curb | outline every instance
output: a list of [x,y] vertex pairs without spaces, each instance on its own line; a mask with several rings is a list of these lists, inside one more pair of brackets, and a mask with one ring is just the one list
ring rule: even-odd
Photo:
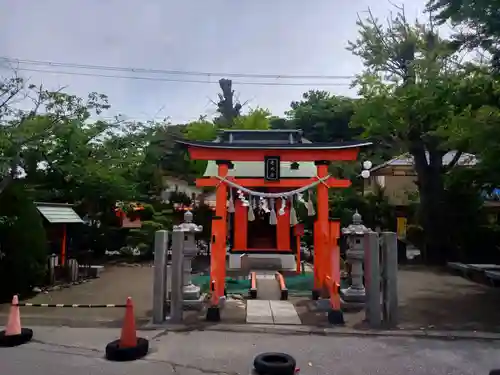
[[[401,337],[434,339],[500,341],[500,333],[476,331],[460,331],[454,330],[444,331],[420,329],[372,330],[362,330],[344,327],[325,328],[301,325],[277,325],[255,324],[212,324],[200,322],[199,324],[188,325],[182,324],[152,324],[150,318],[136,318],[137,330],[145,331],[162,330],[166,333],[173,332],[208,331],[219,332],[252,333],[283,335],[306,335],[329,336],[384,337]],[[64,326],[72,328],[121,328],[123,319],[96,319],[88,320],[30,315],[22,315],[22,322],[24,326]],[[0,318],[4,318],[1,313]]]
[[277,325],[273,326],[259,325],[219,325],[208,327],[204,330],[211,331],[236,332],[263,333],[287,335],[302,335],[335,336],[382,337],[405,337],[435,339],[464,340],[477,340],[500,341],[500,333],[496,333],[473,331],[455,331],[413,330],[359,330],[341,327],[335,328],[323,328],[307,326],[293,326],[285,325],[281,326]]
[[[123,323],[123,318],[115,319],[96,318],[94,319],[75,319],[68,317],[51,317],[44,315],[39,316],[35,315],[29,315],[23,314],[21,317],[22,326],[64,326],[72,328],[121,328]],[[150,318],[136,318],[136,323],[138,328],[145,326],[150,322]],[[0,321],[7,321],[7,316],[0,314]]]
[[473,340],[500,341],[500,333],[496,333],[473,331],[443,331],[421,330],[358,330],[350,328],[341,327],[337,328],[323,328],[308,326],[284,325],[235,324],[200,325],[196,326],[165,324],[158,325],[148,324],[140,328],[143,330],[152,330],[163,329],[167,332],[209,331],[218,332],[249,333],[254,333],[284,335],[306,335],[329,336],[346,336],[369,337],[399,337],[455,340]]

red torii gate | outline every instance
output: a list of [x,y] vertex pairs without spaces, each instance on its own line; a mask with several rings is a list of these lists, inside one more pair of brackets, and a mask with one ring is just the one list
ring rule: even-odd
[[[265,131],[223,130],[217,142],[177,140],[177,142],[187,147],[191,160],[215,160],[217,165],[217,176],[200,178],[196,180],[197,187],[216,187],[216,206],[212,224],[211,255],[212,310],[207,315],[219,316],[218,301],[224,294],[226,270],[227,208],[228,184],[251,188],[263,188],[273,191],[285,189],[296,189],[316,184],[317,201],[316,206],[317,217],[314,227],[314,287],[313,296],[317,297],[330,278],[339,285],[340,278],[338,245],[333,243],[339,236],[340,228],[329,220],[328,188],[345,188],[351,185],[350,181],[329,176],[328,167],[331,161],[353,161],[357,159],[361,147],[370,146],[371,142],[354,141],[330,143],[303,143],[302,132],[295,130],[273,130]],[[280,166],[282,161],[289,162],[314,162],[316,166],[316,178],[280,178]],[[240,178],[227,176],[234,161],[262,161],[265,171],[264,178]]]

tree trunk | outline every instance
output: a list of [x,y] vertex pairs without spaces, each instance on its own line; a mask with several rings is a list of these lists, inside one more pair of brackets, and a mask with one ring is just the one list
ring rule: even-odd
[[442,152],[434,150],[429,150],[429,161],[422,146],[412,150],[415,168],[417,174],[420,199],[420,212],[421,224],[424,231],[424,238],[425,248],[421,249],[423,261],[427,264],[440,265],[445,265],[449,251],[447,237],[446,214],[444,211],[444,186],[442,172],[442,160],[443,156]]
[[0,195],[6,189],[12,180],[11,176],[10,175],[3,177],[0,181]]

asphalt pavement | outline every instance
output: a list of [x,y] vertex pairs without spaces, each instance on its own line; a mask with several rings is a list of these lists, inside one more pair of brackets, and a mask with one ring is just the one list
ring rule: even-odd
[[500,341],[456,340],[444,340],[404,337],[356,337],[342,336],[286,335],[201,331],[180,333],[157,331],[140,332],[141,336],[150,338],[151,352],[145,359],[128,363],[114,363],[104,360],[103,354],[106,343],[117,338],[119,331],[115,329],[99,328],[32,327],[35,333],[34,342],[15,348],[0,348],[0,374],[33,375],[130,375],[145,374],[149,375],[250,374],[253,359],[256,354],[268,351],[283,351],[295,356],[302,375],[314,375],[427,374],[476,374],[487,375],[490,369],[500,366]]

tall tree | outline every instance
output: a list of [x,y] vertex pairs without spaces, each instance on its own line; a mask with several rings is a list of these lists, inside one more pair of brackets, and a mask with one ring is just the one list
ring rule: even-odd
[[65,126],[69,121],[86,121],[94,113],[99,114],[109,107],[106,96],[95,93],[89,94],[86,100],[65,93],[61,91],[52,91],[26,83],[25,79],[15,76],[0,79],[0,193],[7,187],[10,182],[19,176],[24,163],[23,156],[23,150],[47,139],[57,127]]
[[289,122],[288,126],[293,128],[302,129],[305,137],[314,142],[331,142],[351,139],[361,133],[362,129],[349,127],[350,120],[354,112],[355,99],[333,95],[325,91],[309,91],[304,93],[301,101],[292,101],[291,108],[287,113]]
[[[312,90],[302,94],[302,100],[292,102],[290,110],[286,112],[287,118],[274,117],[270,119],[271,128],[278,129],[299,129],[303,131],[304,137],[313,142],[334,142],[351,140],[360,137],[364,131],[364,124],[350,124],[359,99],[333,95],[325,91]],[[363,151],[362,157],[370,160],[374,163],[381,163],[388,160],[398,154],[399,146],[389,139],[380,139],[380,135],[374,139],[374,147]],[[337,163],[338,174],[346,177],[352,173],[355,177],[359,172],[359,167],[342,163]]]
[[467,121],[478,127],[483,126],[476,116],[491,91],[491,85],[482,85],[489,81],[486,76],[462,67],[448,42],[439,38],[430,25],[408,24],[403,9],[399,9],[398,14],[389,20],[385,28],[371,15],[366,19],[358,21],[359,38],[348,48],[364,62],[365,70],[357,81],[363,98],[357,105],[353,123],[366,126],[366,135],[382,136],[399,144],[413,156],[421,205],[421,221],[425,232],[426,246],[425,258],[429,263],[444,263],[449,251],[443,208],[444,191],[443,176],[449,169],[455,166],[466,146],[462,141],[455,144],[458,151],[449,164],[443,166],[443,157],[450,149],[450,124]]
[[216,118],[215,122],[222,127],[231,127],[234,121],[241,113],[242,105],[238,102],[235,101],[234,95],[234,91],[232,88],[232,80],[226,79],[219,79],[219,85],[222,92],[218,94],[219,100],[217,103],[217,112],[221,115]]
[[450,21],[453,26],[460,26],[460,28],[455,30],[454,38],[458,45],[471,49],[475,49],[479,47],[490,54],[492,59],[492,63],[496,71],[500,73],[500,0],[430,0],[427,4],[427,10],[433,14],[436,21],[441,24]]

